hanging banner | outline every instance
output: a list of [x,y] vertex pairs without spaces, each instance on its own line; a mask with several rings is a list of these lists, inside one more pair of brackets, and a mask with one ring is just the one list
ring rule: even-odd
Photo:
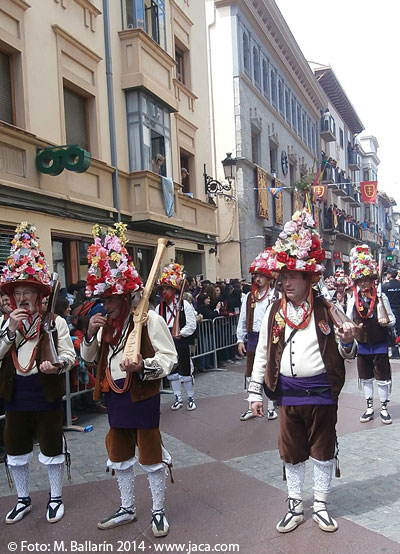
[[271,196],[277,197],[282,189],[282,187],[280,187],[276,188],[268,187],[268,191],[273,195]]
[[326,185],[313,185],[312,187],[313,197],[314,195],[314,200],[317,200],[321,202],[325,202],[327,200],[328,190],[328,186]]
[[268,202],[267,173],[259,167],[257,167],[257,180],[258,202],[258,217],[265,219],[269,219]]
[[361,183],[360,181],[361,197],[361,202],[366,203],[376,203],[377,189],[377,185],[378,187],[377,181],[362,181]]
[[281,189],[283,185],[276,177],[274,181],[275,187],[278,191],[278,193],[274,195],[275,209],[275,221],[277,225],[283,225],[283,205],[282,194],[283,194],[280,189]]
[[292,194],[293,204],[293,213],[297,212],[295,211],[300,211],[302,207],[302,199],[301,194],[295,191],[294,190]]

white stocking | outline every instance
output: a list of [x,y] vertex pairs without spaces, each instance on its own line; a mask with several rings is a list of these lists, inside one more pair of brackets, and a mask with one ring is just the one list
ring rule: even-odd
[[183,382],[186,392],[187,398],[194,398],[194,388],[193,379],[189,379],[191,380],[186,380]]
[[21,498],[29,496],[29,479],[30,471],[29,464],[23,464],[25,465],[14,466],[10,466],[12,477],[14,482],[18,497]]
[[164,502],[167,470],[165,466],[164,466],[155,471],[148,471],[148,478],[152,496],[152,510],[153,512],[162,510],[164,506]]
[[368,379],[370,380],[363,380],[362,382],[364,394],[365,399],[372,398],[373,398],[374,392],[374,386],[373,379]]
[[182,401],[182,396],[181,385],[180,380],[171,380],[170,382],[175,396],[179,399],[178,400]]
[[128,509],[133,507],[135,499],[134,496],[134,475],[135,477],[134,465],[129,468],[123,470],[115,469],[115,473],[116,475],[121,497],[121,507]]
[[332,475],[333,474],[334,460],[324,461],[319,461],[312,458],[313,464],[313,475],[314,485],[313,487],[315,500],[320,501],[326,501],[326,497],[330,490]]
[[389,396],[389,389],[390,385],[388,383],[377,381],[379,398],[381,402],[384,402],[388,400]]
[[62,497],[63,476],[64,472],[64,463],[60,464],[51,464],[47,466],[50,488],[50,494],[52,498],[58,497]]
[[294,465],[287,463],[285,463],[286,476],[288,492],[288,497],[302,500],[303,487],[305,476],[305,462],[301,462]]

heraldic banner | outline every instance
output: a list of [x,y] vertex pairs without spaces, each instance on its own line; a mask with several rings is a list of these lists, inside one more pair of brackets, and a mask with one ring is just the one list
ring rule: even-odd
[[269,219],[268,202],[267,173],[263,170],[257,166],[257,179],[258,201],[258,217],[266,219]]
[[360,181],[361,197],[361,202],[366,203],[376,203],[377,191],[378,185],[377,181],[362,181],[361,183]]
[[327,198],[328,192],[328,186],[319,184],[318,185],[314,185],[312,186],[312,190],[315,202],[317,200],[321,202],[325,202]]

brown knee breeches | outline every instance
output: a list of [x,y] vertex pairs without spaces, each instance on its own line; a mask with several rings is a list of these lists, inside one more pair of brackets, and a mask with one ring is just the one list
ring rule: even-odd
[[129,460],[135,455],[136,445],[138,449],[138,459],[141,464],[146,465],[150,465],[162,462],[161,435],[159,429],[124,429],[111,427],[108,432],[105,439],[106,446],[109,458],[113,462],[121,462]]
[[281,458],[287,463],[294,464],[306,461],[310,456],[315,459],[321,461],[326,461],[334,459],[336,439],[337,405],[305,405],[301,406],[281,406],[279,412],[279,421],[280,423],[278,441],[279,450]]
[[48,412],[16,411],[10,411],[6,412],[5,426],[4,431],[4,440],[6,453],[14,456],[30,453],[33,449],[33,442],[34,436],[38,440],[41,452],[46,456],[51,457],[62,454],[62,443],[63,421],[62,410]]
[[391,369],[388,354],[371,354],[366,355],[362,354],[358,354],[357,359],[357,366],[359,378],[363,380],[373,379],[374,378],[379,381],[391,381]]

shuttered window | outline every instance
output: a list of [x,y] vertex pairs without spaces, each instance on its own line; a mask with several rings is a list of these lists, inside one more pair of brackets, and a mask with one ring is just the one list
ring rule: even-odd
[[9,229],[0,228],[0,272],[3,268],[10,253],[11,242],[14,237],[13,230]]
[[0,120],[12,124],[14,123],[13,111],[12,90],[11,65],[10,55],[0,51]]
[[64,102],[65,110],[66,136],[67,144],[76,144],[85,149],[85,150],[89,150],[89,143],[87,117],[87,99],[73,92],[67,88],[64,88]]

